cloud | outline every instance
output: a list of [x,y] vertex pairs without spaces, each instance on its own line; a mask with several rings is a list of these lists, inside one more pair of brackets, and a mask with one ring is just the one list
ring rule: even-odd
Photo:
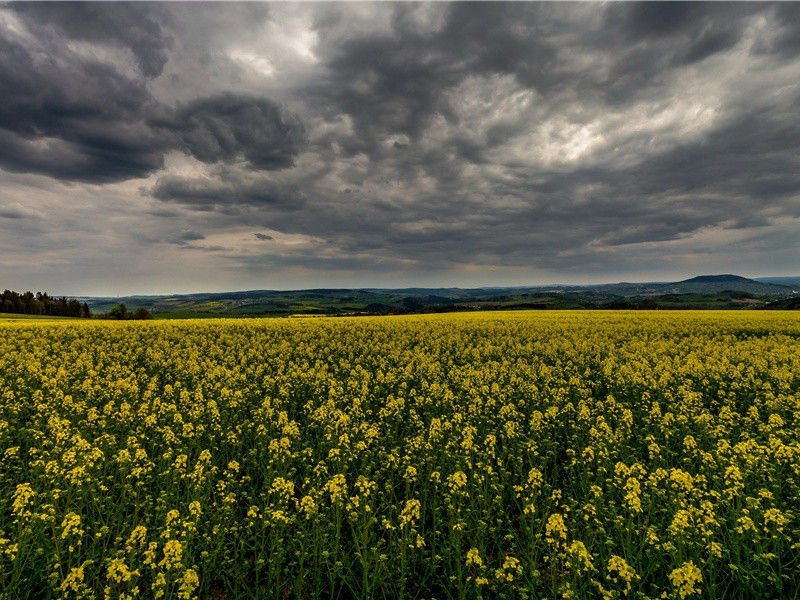
[[228,94],[207,98],[198,99],[180,107],[166,118],[156,121],[158,126],[166,128],[177,137],[179,147],[202,162],[210,163],[235,160],[241,156],[255,169],[269,170],[280,169],[292,166],[296,155],[305,143],[305,133],[302,123],[295,117],[282,111],[276,104],[266,99],[242,97]]
[[171,14],[157,3],[143,4],[132,2],[120,2],[109,4],[98,2],[61,2],[57,3],[37,2],[26,2],[13,5],[14,10],[22,17],[28,27],[41,35],[48,28],[70,39],[127,49],[133,54],[136,64],[144,75],[151,78],[160,75],[168,59],[168,52],[174,42],[164,29],[163,25],[171,20]]
[[[164,155],[173,150],[181,150],[207,163],[247,160],[254,169],[274,170],[290,166],[304,143],[304,129],[298,119],[268,99],[232,94],[200,98],[173,107],[156,99],[148,88],[147,79],[126,72],[116,64],[73,49],[71,40],[80,38],[92,42],[131,43],[148,76],[157,75],[149,70],[170,44],[165,41],[155,50],[143,40],[140,52],[135,41],[159,34],[152,25],[162,6],[156,5],[146,19],[140,12],[149,10],[146,5],[42,4],[16,4],[11,7],[24,16],[22,23],[0,28],[0,166],[9,171],[39,173],[65,180],[104,183],[144,177],[164,167]],[[103,30],[109,20],[116,24]]]
[[21,211],[12,209],[2,209],[0,212],[0,218],[7,219],[23,219],[27,216]]
[[[69,202],[93,202],[95,227],[117,230],[122,206],[136,253],[157,255],[169,243],[193,252],[180,253],[187,265],[203,254],[238,288],[262,275],[312,283],[330,272],[345,282],[445,280],[479,284],[501,272],[524,283],[538,278],[595,277],[654,272],[667,266],[685,273],[701,253],[704,267],[763,264],[763,269],[791,268],[791,225],[799,218],[800,26],[796,4],[740,3],[472,3],[241,4],[3,5],[0,16],[0,179],[16,189],[15,206],[49,186]],[[54,203],[36,210],[38,226],[56,231]],[[759,244],[731,243],[757,237]]]
[[185,246],[188,242],[203,240],[205,239],[205,235],[197,232],[191,231],[185,231],[170,238],[169,243],[181,246]]
[[140,115],[151,100],[143,84],[125,77],[109,66],[95,61],[85,61],[73,55],[51,54],[47,44],[33,44],[28,48],[22,40],[4,36],[0,30],[0,111],[0,166],[13,171],[46,173],[58,178],[102,182],[135,177],[162,167],[164,141],[144,125]]
[[224,209],[233,209],[251,207],[260,207],[291,211],[299,210],[305,202],[305,197],[296,186],[272,180],[261,175],[226,169],[217,169],[207,176],[189,177],[167,175],[160,178],[149,192],[153,197],[166,202],[175,202],[201,210]]

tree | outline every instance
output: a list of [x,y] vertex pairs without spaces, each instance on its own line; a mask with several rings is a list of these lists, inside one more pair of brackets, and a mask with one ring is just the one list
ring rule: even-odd
[[125,304],[118,304],[108,311],[107,316],[110,319],[115,319],[120,320],[129,318],[130,313],[129,313]]
[[81,317],[82,308],[80,302],[74,299],[72,299],[67,302],[67,312],[68,316],[77,317]]
[[138,307],[132,314],[132,318],[136,320],[147,320],[153,318],[147,309],[143,307]]

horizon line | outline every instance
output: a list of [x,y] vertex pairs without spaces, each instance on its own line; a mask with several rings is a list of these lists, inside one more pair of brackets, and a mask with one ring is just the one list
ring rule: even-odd
[[692,275],[683,279],[665,280],[646,280],[640,281],[630,280],[608,281],[597,283],[553,283],[502,285],[450,286],[438,286],[410,285],[395,287],[365,286],[343,287],[308,287],[286,288],[259,288],[237,289],[218,291],[206,291],[147,293],[132,293],[115,295],[97,294],[70,294],[46,292],[42,290],[33,293],[46,293],[51,297],[64,297],[73,299],[88,298],[96,299],[101,298],[115,299],[122,298],[152,298],[170,296],[184,296],[251,293],[256,292],[301,292],[325,290],[336,291],[370,291],[374,290],[389,291],[397,291],[414,289],[423,290],[471,290],[494,289],[549,288],[555,287],[566,288],[585,288],[624,284],[639,285],[680,283],[699,277],[707,277],[734,276],[757,281],[765,279],[800,279],[800,275],[775,275],[751,276],[737,275],[732,273]]

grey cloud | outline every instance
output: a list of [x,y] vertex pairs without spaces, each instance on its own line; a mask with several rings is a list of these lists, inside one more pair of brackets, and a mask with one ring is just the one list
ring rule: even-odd
[[185,246],[188,242],[197,241],[205,239],[205,235],[197,232],[191,231],[187,231],[181,233],[174,236],[169,239],[169,243],[181,246]]
[[[245,271],[262,272],[266,269],[301,267],[321,272],[330,271],[360,271],[367,272],[378,269],[384,272],[395,272],[403,269],[403,264],[390,258],[385,259],[378,257],[366,259],[362,256],[342,256],[334,257],[322,256],[312,251],[300,251],[281,255],[271,254],[260,254],[244,256],[236,255],[225,255],[228,259],[236,262],[239,268]],[[419,268],[424,270],[427,266],[423,265]]]
[[[759,11],[769,12],[769,5],[720,5],[716,3],[619,3],[602,9],[579,5],[490,2],[447,3],[440,28],[420,32],[406,16],[415,9],[414,5],[396,4],[390,30],[347,37],[331,47],[323,44],[328,70],[327,78],[304,91],[318,96],[327,110],[332,107],[351,116],[357,125],[353,138],[343,142],[350,153],[366,152],[377,159],[380,155],[377,141],[392,133],[402,133],[416,139],[436,115],[454,123],[458,117],[444,94],[471,76],[505,74],[513,76],[520,84],[547,97],[572,92],[613,102],[631,102],[644,89],[663,79],[664,71],[703,59],[734,46],[745,32],[746,18]],[[604,54],[609,66],[605,73],[589,60],[578,71],[571,61],[577,56],[595,57]],[[343,6],[329,9],[320,25],[323,36],[334,14],[348,10]]]
[[147,210],[147,214],[152,216],[164,218],[173,218],[179,216],[178,212],[172,210],[162,209],[155,209],[151,210]]
[[779,53],[783,58],[790,59],[797,57],[800,53],[800,3],[796,2],[780,2],[775,5],[775,14],[772,24],[778,32],[769,48],[761,48],[766,52],[770,51]]
[[690,46],[685,55],[684,62],[688,64],[702,60],[714,54],[727,49],[734,45],[739,41],[739,37],[735,31],[731,30],[723,30],[719,31],[704,31]]
[[151,77],[160,75],[168,59],[168,52],[174,42],[162,26],[170,20],[170,13],[157,3],[119,2],[110,3],[98,2],[23,2],[12,5],[15,11],[21,15],[30,27],[39,33],[44,27],[49,27],[72,39],[128,48],[133,54],[139,67],[144,75]]
[[292,166],[295,156],[305,143],[305,133],[302,123],[296,118],[282,110],[274,103],[266,99],[243,97],[229,94],[196,100],[178,108],[167,119],[154,121],[157,125],[165,127],[177,136],[181,148],[199,160],[208,163],[236,160],[241,154],[256,169],[274,170]]
[[213,253],[230,251],[230,248],[224,246],[218,245],[206,245],[202,246],[194,244],[189,243],[179,244],[179,249],[186,250],[198,250],[206,252],[211,252]]
[[200,177],[191,178],[176,176],[161,176],[151,191],[152,196],[162,201],[179,203],[203,210],[211,210],[219,208],[230,209],[252,206],[289,211],[295,211],[301,208],[305,201],[304,195],[294,186],[278,183],[259,177],[242,177],[224,171],[220,177]]
[[[10,171],[39,173],[66,180],[103,183],[143,177],[163,167],[165,153],[178,148],[207,163],[247,160],[254,169],[274,170],[290,166],[305,140],[302,122],[269,99],[230,94],[198,99],[172,107],[153,97],[145,79],[128,76],[114,66],[72,51],[63,35],[91,41],[128,40],[116,29],[124,29],[150,49],[148,31],[156,35],[152,25],[164,9],[162,5],[130,4],[47,4],[11,4],[38,36],[35,44],[5,28],[0,28],[0,158],[0,166]],[[166,52],[167,43],[158,46]],[[105,27],[112,20],[116,27]]]
[[[494,265],[575,272],[639,269],[679,246],[713,254],[714,243],[695,241],[713,229],[720,239],[773,228],[800,217],[800,146],[798,10],[796,4],[648,3],[571,4],[505,3],[238,5],[229,13],[223,5],[137,5],[120,10],[117,27],[142,19],[143,31],[103,36],[73,22],[73,11],[39,6],[23,10],[25,23],[42,36],[33,43],[0,28],[0,168],[101,185],[151,175],[138,202],[162,202],[165,208],[142,211],[145,225],[181,215],[182,235],[167,221],[141,244],[177,243],[182,249],[212,250],[249,273],[296,267],[318,273],[349,270],[379,277],[385,271],[437,272]],[[268,63],[259,31],[277,32],[283,13],[315,26],[307,36],[311,57],[274,65],[274,76],[249,72],[225,54],[235,46]],[[246,244],[246,250],[196,244],[188,236],[260,229],[325,241],[300,248],[283,247],[281,234],[269,245]],[[142,73],[70,51],[66,39],[131,48]],[[191,166],[164,161],[171,150],[189,155]],[[102,15],[85,19],[100,26],[115,16],[111,5]],[[152,54],[136,49],[136,39],[154,41]],[[176,93],[184,70],[190,74],[186,95]],[[783,249],[792,240],[786,235],[774,240]],[[253,232],[254,239],[268,241],[272,236]]]
[[626,9],[625,29],[631,37],[663,36],[680,32],[703,12],[706,5],[702,3],[678,1],[674,2],[634,2]]
[[[510,73],[535,89],[553,85],[557,82],[551,70],[556,59],[556,51],[539,29],[537,22],[544,12],[539,5],[506,3],[455,3],[447,5],[442,30],[417,32],[406,17],[415,5],[395,4],[391,31],[350,37],[332,48],[322,47],[329,56],[327,78],[322,82],[313,84],[305,91],[352,117],[356,124],[355,136],[341,143],[352,154],[365,151],[374,156],[379,152],[377,144],[380,138],[392,133],[403,133],[414,139],[421,134],[434,115],[439,115],[453,123],[458,118],[443,93],[475,74]],[[329,10],[346,12],[346,5]],[[334,18],[327,12],[327,20]]]
[[13,171],[39,172],[66,179],[104,182],[139,176],[162,166],[165,143],[143,124],[139,114],[151,101],[144,86],[119,74],[109,66],[95,62],[82,61],[73,56],[43,58],[25,48],[20,41],[5,38],[0,34],[0,123],[0,166]]

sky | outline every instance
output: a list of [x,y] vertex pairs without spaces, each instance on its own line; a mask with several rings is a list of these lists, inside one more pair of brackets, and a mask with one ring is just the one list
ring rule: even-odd
[[0,287],[79,295],[111,295],[331,287],[482,286],[677,280],[713,272],[752,276],[797,275],[800,244],[800,3],[375,3],[0,3]]

